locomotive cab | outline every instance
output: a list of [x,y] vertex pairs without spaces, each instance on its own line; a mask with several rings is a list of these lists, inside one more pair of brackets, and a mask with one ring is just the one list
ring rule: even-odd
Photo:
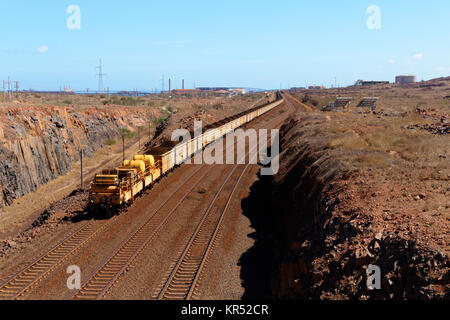
[[91,185],[89,193],[89,203],[94,206],[105,205],[111,204],[111,203],[116,196],[119,190],[119,178],[117,170],[105,170],[100,174],[96,175]]

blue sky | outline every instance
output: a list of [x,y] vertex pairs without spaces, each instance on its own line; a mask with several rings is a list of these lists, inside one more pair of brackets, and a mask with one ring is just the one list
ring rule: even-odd
[[[65,83],[76,90],[96,90],[98,81],[95,75],[99,58],[103,59],[106,86],[112,90],[129,89],[149,90],[162,87],[160,81],[162,74],[173,79],[175,89],[181,86],[181,79],[185,79],[186,87],[201,86],[240,86],[271,89],[280,87],[331,84],[348,85],[359,79],[393,81],[396,74],[416,74],[420,80],[450,75],[450,0],[417,1],[395,0],[378,0],[258,1],[203,1],[164,1],[42,0],[38,1],[16,0],[0,2],[0,80],[10,77],[21,82],[22,89],[55,90]],[[66,12],[68,5],[78,5],[81,11],[81,30],[69,30],[65,24],[69,16]],[[370,5],[377,5],[381,10],[381,30],[371,30],[365,25],[370,16],[366,11]]]

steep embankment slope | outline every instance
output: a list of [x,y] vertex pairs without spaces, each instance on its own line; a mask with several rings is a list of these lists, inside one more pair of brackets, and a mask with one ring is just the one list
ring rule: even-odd
[[[376,299],[403,298],[414,299],[449,298],[450,287],[449,274],[449,218],[450,210],[448,182],[450,175],[448,164],[450,142],[446,137],[403,128],[402,120],[347,114],[329,114],[317,113],[290,119],[281,130],[281,166],[279,174],[271,178],[263,178],[244,204],[245,211],[252,212],[252,206],[259,205],[257,214],[249,216],[257,230],[257,242],[265,243],[265,262],[271,262],[271,293],[274,298],[327,299]],[[371,264],[379,266],[382,274],[382,290],[369,291],[366,285],[366,267]],[[266,204],[260,205],[263,198]]]

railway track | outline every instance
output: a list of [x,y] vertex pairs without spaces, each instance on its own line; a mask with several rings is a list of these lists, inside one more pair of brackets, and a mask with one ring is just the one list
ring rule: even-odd
[[[200,280],[202,272],[206,265],[216,243],[218,239],[218,236],[235,193],[245,173],[251,164],[251,162],[245,165],[238,178],[234,183],[224,206],[218,215],[212,210],[225,186],[230,179],[232,174],[240,165],[235,165],[231,172],[225,180],[206,210],[192,235],[177,261],[174,263],[169,275],[160,287],[157,294],[152,297],[158,300],[190,300],[195,297],[197,287]],[[277,122],[284,115],[280,115],[268,123]]]
[[[117,216],[107,220],[90,220],[77,230],[69,235],[49,250],[39,256],[19,271],[13,275],[0,285],[0,300],[15,300],[17,299],[42,280],[68,258],[77,252],[81,249],[109,226],[118,221]],[[186,184],[195,173],[191,175],[181,184]],[[175,194],[176,190],[165,199],[169,199]]]
[[[190,177],[175,190],[171,197],[169,197],[154,210],[144,222],[135,229],[127,239],[123,241],[103,263],[91,273],[91,274],[83,283],[80,289],[73,292],[68,299],[77,300],[90,300],[97,299],[103,295],[111,286],[124,270],[154,238],[162,227],[168,222],[172,215],[185,199],[202,180],[210,170],[211,168],[202,166],[195,171]],[[199,178],[193,183],[183,195],[170,210],[166,215],[162,209],[172,200],[176,200],[173,195],[187,186],[186,182],[191,180],[192,177],[200,171],[206,168]]]
[[[168,222],[172,215],[181,204],[192,191],[215,166],[201,166],[194,174],[206,167],[205,173],[191,187],[167,214],[161,214],[159,222],[153,221],[152,218],[169,202],[170,198],[168,198],[156,209],[152,213],[149,218],[145,221],[124,241],[114,251],[85,281],[79,290],[76,291],[68,298],[76,300],[90,300],[100,298],[111,287],[114,282],[126,268],[139,254],[156,236],[160,230]],[[184,184],[177,188],[174,193],[181,189]],[[233,173],[235,168],[230,171],[230,175]],[[192,176],[187,179],[188,181]]]
[[309,111],[313,111],[313,108],[300,101],[291,95],[283,91],[281,94],[284,100],[287,104],[291,106],[295,106],[296,105],[305,110],[311,112]]
[[[161,204],[152,214],[150,218],[140,225],[126,240],[122,242],[106,260],[97,268],[92,273],[83,283],[80,289],[72,293],[68,299],[79,300],[91,300],[101,298],[113,284],[122,273],[137,257],[148,244],[155,238],[158,233],[166,224],[184,200],[210,170],[215,167],[202,166],[198,170],[207,167],[206,171],[202,176],[183,196],[169,212],[165,214],[161,213],[159,218],[151,219],[154,216],[168,203],[169,199]],[[230,172],[217,194],[215,199],[238,166],[236,165]],[[239,179],[240,180],[244,173],[243,171]],[[270,123],[275,121],[271,119]],[[237,183],[233,192],[237,187]]]
[[215,243],[226,213],[236,190],[249,165],[248,163],[240,174],[238,179],[234,184],[233,188],[224,207],[219,214],[219,220],[214,214],[213,207],[225,186],[238,166],[235,166],[223,183],[216,195],[207,208],[189,241],[164,284],[156,299],[160,300],[165,299],[178,300],[191,298],[194,292],[202,270],[205,265]]
[[0,285],[0,300],[13,300],[18,298],[62,263],[67,258],[79,250],[109,225],[113,223],[117,219],[113,218],[107,221],[99,221],[91,220],[86,223],[79,229],[68,236],[51,249],[41,255],[29,264]]

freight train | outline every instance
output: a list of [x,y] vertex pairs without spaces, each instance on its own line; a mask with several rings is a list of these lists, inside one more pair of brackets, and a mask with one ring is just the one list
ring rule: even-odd
[[103,170],[102,173],[95,176],[90,188],[87,209],[93,213],[98,213],[110,217],[120,211],[120,209],[132,204],[136,197],[140,195],[145,190],[150,188],[164,176],[186,160],[202,150],[208,145],[220,138],[280,105],[283,101],[278,94],[271,93],[266,96],[271,102],[259,107],[256,107],[211,125],[206,128],[206,132],[184,143],[176,143],[160,147],[152,150],[152,155],[135,155],[132,160],[128,160],[124,161],[122,166],[111,170]]

